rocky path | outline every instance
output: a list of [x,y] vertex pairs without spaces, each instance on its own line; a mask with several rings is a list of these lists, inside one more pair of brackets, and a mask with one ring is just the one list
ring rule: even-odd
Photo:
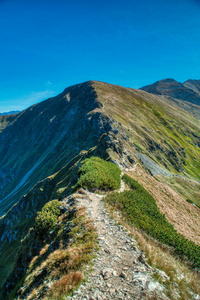
[[77,205],[86,207],[89,216],[93,221],[98,233],[98,243],[99,249],[97,252],[97,256],[94,260],[93,272],[89,274],[88,281],[80,286],[77,292],[76,290],[73,296],[67,299],[86,299],[90,300],[117,299],[167,299],[163,293],[164,287],[154,280],[151,275],[155,272],[145,261],[143,254],[139,249],[136,241],[130,237],[128,233],[122,226],[117,224],[113,219],[111,219],[105,209],[104,203],[102,199],[104,196],[92,193],[86,191],[84,195],[77,196]]

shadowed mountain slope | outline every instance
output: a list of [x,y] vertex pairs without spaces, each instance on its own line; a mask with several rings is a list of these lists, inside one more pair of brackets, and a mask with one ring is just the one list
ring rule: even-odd
[[96,145],[101,135],[109,128],[109,122],[98,113],[92,114],[91,111],[100,106],[96,98],[96,93],[90,82],[83,84],[72,86],[56,97],[47,100],[33,106],[16,115],[8,117],[1,117],[1,127],[4,128],[0,135],[0,155],[1,159],[0,164],[0,207],[1,213],[21,196],[27,192],[37,182],[58,171],[74,157],[83,150],[87,150]]

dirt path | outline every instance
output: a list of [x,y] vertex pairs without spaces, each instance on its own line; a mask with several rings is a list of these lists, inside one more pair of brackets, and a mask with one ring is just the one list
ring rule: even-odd
[[[102,200],[103,196],[85,191],[85,196],[81,195],[77,197],[77,206],[80,207],[85,206],[87,210],[89,218],[92,219],[97,230],[99,250],[97,252],[97,256],[94,260],[93,272],[89,274],[88,282],[81,285],[77,291],[75,291],[73,297],[69,297],[68,299],[86,299],[90,300],[117,299],[168,299],[163,295],[164,287],[154,280],[151,275],[155,272],[145,261],[145,259],[142,253],[139,249],[136,241],[130,237],[127,231],[120,225],[110,218],[105,209],[104,203]],[[126,187],[122,184],[122,190]]]

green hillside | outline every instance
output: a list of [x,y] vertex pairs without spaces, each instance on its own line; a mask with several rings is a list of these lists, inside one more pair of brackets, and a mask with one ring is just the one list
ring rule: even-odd
[[103,112],[111,118],[121,123],[123,127],[125,134],[133,145],[132,152],[137,151],[147,155],[153,160],[166,169],[175,174],[184,175],[200,180],[200,150],[200,120],[171,102],[169,104],[166,98],[153,95],[140,90],[127,89],[122,87],[107,84],[96,81],[93,85],[98,96],[98,100],[103,104]]

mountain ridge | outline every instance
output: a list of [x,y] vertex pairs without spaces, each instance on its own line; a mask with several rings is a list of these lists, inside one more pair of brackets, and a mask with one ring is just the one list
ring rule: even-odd
[[[145,143],[141,141],[144,151],[146,147],[151,149],[150,153],[159,152],[161,156],[165,153],[159,145],[159,134],[155,132],[155,138],[153,142],[149,131],[145,129],[144,120],[147,124],[153,117],[158,120],[158,125],[161,121],[164,135],[168,126],[171,131],[173,126],[167,121],[168,117],[174,124],[174,116],[181,121],[182,127],[185,121],[183,119],[185,113],[178,113],[172,114],[172,110],[177,109],[177,106],[169,104],[163,99],[148,95],[139,90],[130,89],[97,81],[89,81],[69,87],[57,96],[36,104],[16,115],[10,116],[0,116],[2,131],[0,134],[0,154],[3,159],[1,161],[1,188],[0,192],[1,198],[8,202],[8,198],[12,201],[18,196],[22,195],[32,186],[26,185],[31,175],[34,184],[59,170],[65,159],[66,163],[72,155],[77,155],[82,150],[87,150],[93,146],[97,145],[100,137],[104,134],[108,134],[112,129],[114,123],[123,133],[125,140],[119,143],[124,143],[130,133],[125,129],[128,125],[129,130],[136,132],[132,136],[132,141],[137,143],[135,135],[140,139],[142,135],[145,139]],[[178,168],[179,159],[184,160],[184,155],[178,158],[172,150],[171,159],[174,155],[174,163]],[[190,131],[191,138],[195,143],[199,144],[199,134],[194,134]],[[161,110],[166,109],[166,121],[156,108],[161,105]],[[132,117],[137,118],[137,114],[142,121],[137,122],[132,121]],[[172,134],[179,135],[176,124]],[[134,123],[132,128],[128,122],[127,116],[130,117],[130,122]],[[152,116],[149,120],[145,115],[151,112]],[[153,100],[156,106],[151,108]],[[164,158],[163,164],[166,168],[166,163]],[[131,115],[129,109],[130,105],[132,109]],[[125,125],[124,130],[120,124]],[[153,115],[149,108],[153,109]],[[192,124],[191,130],[195,130]],[[3,206],[1,201],[0,210]],[[42,168],[45,171],[43,176]],[[116,128],[116,133],[120,130]],[[191,126],[192,122],[187,124]],[[19,160],[19,164],[15,163]],[[51,160],[53,157],[54,163]]]
[[[159,208],[168,220],[172,224],[183,234],[179,225],[187,223],[187,237],[192,236],[192,240],[198,244],[196,224],[198,224],[200,201],[198,190],[200,163],[198,159],[200,152],[200,132],[199,119],[185,108],[185,100],[183,107],[178,106],[181,100],[173,101],[162,95],[155,95],[142,90],[127,88],[98,81],[88,81],[67,88],[57,96],[48,99],[32,106],[17,115],[9,116],[0,116],[0,155],[2,159],[0,163],[1,180],[0,227],[1,250],[0,257],[0,274],[3,279],[0,288],[2,288],[11,272],[15,278],[15,269],[20,280],[22,270],[16,270],[20,264],[21,241],[25,240],[35,220],[36,215],[46,203],[56,199],[63,202],[66,197],[71,198],[77,183],[79,169],[83,160],[92,156],[98,156],[115,163],[125,172],[129,172],[141,182],[147,178],[152,186],[146,188],[154,194]],[[164,187],[170,182],[176,191]],[[178,219],[183,217],[176,212],[183,211],[186,218]],[[167,84],[176,83],[173,79],[169,79]],[[190,201],[184,195],[192,195]],[[181,194],[179,198],[175,196],[177,191]],[[171,208],[176,201],[176,210]],[[156,195],[159,190],[165,192]],[[195,106],[188,103],[189,108]]]
[[8,111],[10,112],[6,112],[0,113],[0,116],[5,115],[11,115],[19,113],[21,111]]

